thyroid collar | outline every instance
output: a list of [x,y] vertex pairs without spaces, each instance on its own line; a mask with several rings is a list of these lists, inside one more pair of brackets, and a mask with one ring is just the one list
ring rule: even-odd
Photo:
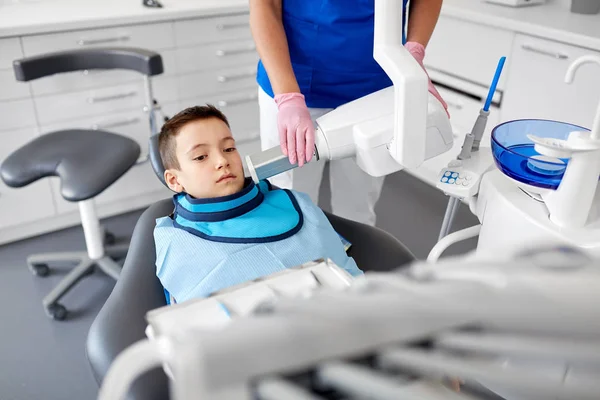
[[271,190],[271,185],[265,180],[256,185],[251,179],[247,177],[244,188],[240,192],[230,195],[216,198],[198,199],[184,193],[173,195],[175,208],[172,225],[207,240],[231,243],[262,243],[282,240],[296,234],[303,226],[303,215],[294,195],[288,190]]

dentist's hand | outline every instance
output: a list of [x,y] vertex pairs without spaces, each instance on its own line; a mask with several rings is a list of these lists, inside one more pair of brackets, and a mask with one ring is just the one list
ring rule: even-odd
[[[423,64],[423,61],[425,57],[425,49],[423,45],[417,42],[406,42],[405,47],[411,54],[421,66],[427,75],[427,72]],[[428,91],[436,98],[440,101],[447,113],[449,118],[448,108],[447,104],[443,99],[431,81],[428,75]]]
[[303,95],[299,93],[286,93],[275,95],[274,99],[278,107],[278,111],[277,122],[280,140],[281,149],[284,155],[288,156],[290,163],[294,164],[297,162],[299,166],[303,166],[305,162],[309,162],[313,157],[315,137],[315,131],[313,123]]

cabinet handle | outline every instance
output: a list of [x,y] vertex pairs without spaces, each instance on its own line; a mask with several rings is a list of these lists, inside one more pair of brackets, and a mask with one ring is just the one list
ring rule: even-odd
[[100,97],[89,97],[87,100],[88,103],[93,104],[95,103],[108,101],[121,99],[134,96],[137,95],[137,91],[133,91],[119,94]]
[[249,72],[245,72],[236,74],[224,75],[220,75],[217,77],[217,81],[222,83],[227,82],[231,80],[242,79],[242,78],[253,77],[256,73],[256,71],[247,71]]
[[90,70],[84,69],[86,70],[82,70],[81,73],[86,76],[91,75],[98,74],[106,71],[104,70]]
[[257,46],[253,45],[249,45],[249,46],[233,49],[225,49],[227,50],[220,49],[215,52],[216,56],[221,57],[236,54],[246,53],[251,52],[255,52]]
[[136,123],[140,121],[141,120],[137,117],[133,117],[128,119],[116,121],[104,124],[94,124],[90,126],[90,129],[94,130],[105,129],[113,128],[123,126],[131,125]]
[[552,57],[558,59],[560,59],[565,60],[569,58],[569,56],[563,53],[557,52],[552,51],[535,47],[529,44],[524,44],[520,46],[522,47],[522,49],[536,53]]
[[78,39],[77,44],[81,46],[102,44],[118,42],[131,40],[129,35],[122,35],[120,36],[113,37],[109,38],[93,39]]
[[221,31],[225,30],[239,28],[248,27],[250,26],[249,22],[243,22],[239,23],[231,23],[217,24],[216,28]]
[[248,96],[227,100],[219,100],[217,103],[219,107],[226,107],[234,105],[241,104],[254,101],[258,98],[258,94],[253,94]]

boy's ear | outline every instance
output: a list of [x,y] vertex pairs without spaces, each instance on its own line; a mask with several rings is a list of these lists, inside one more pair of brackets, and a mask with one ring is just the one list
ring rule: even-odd
[[172,169],[167,169],[164,173],[164,179],[168,187],[173,191],[177,193],[179,193],[183,191],[184,190],[183,186],[179,183],[176,171]]

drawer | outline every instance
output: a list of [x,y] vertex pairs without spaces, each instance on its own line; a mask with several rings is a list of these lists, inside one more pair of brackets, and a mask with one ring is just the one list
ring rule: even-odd
[[248,65],[257,64],[259,57],[253,40],[242,40],[237,42],[231,42],[212,44],[201,46],[182,48],[177,49],[177,62],[182,73],[197,71],[202,71],[242,65]]
[[[55,131],[69,129],[99,129],[124,135],[132,138],[138,141],[142,149],[142,154],[147,153],[148,141],[150,130],[148,116],[141,108],[138,110],[123,112],[115,112],[108,115],[97,116],[67,121],[62,121],[58,123],[46,125],[40,128],[40,132],[44,134]],[[166,115],[171,116],[179,111],[179,102],[171,103],[161,104],[163,111]],[[159,129],[163,122],[160,117],[160,113],[157,114]]]
[[22,38],[23,50],[26,57],[51,52],[74,49],[110,46],[117,46],[136,47],[154,50],[162,50],[176,47],[171,23],[156,23],[158,24],[136,25],[75,31],[27,36]]
[[518,34],[511,56],[512,60],[509,72],[510,76],[505,93],[502,109],[502,119],[507,120],[525,118],[535,118],[554,119],[569,122],[591,128],[592,123],[598,102],[600,83],[600,70],[597,65],[591,64],[584,65],[579,68],[572,84],[568,84],[564,82],[566,72],[571,63],[581,56],[586,55],[593,55],[600,56],[600,52],[596,52],[582,48]]
[[[495,72],[499,59],[510,54],[512,43],[514,39],[514,33],[507,31],[449,17],[442,16],[439,20],[428,46],[424,63],[427,68],[431,68],[475,82],[489,87]],[[498,85],[498,89],[504,89],[508,73],[503,73]],[[508,56],[504,69],[506,70],[511,60]]]
[[6,39],[0,39],[0,70],[7,69],[12,70],[12,64],[14,60],[22,58],[23,56],[20,43],[18,38],[8,38]]
[[231,15],[219,17],[201,18],[174,22],[175,41],[178,47],[188,47],[196,44],[211,43],[236,40],[241,39],[252,39],[248,13],[244,13],[239,15]]
[[179,88],[179,93],[182,99],[191,99],[196,98],[201,95],[209,95],[249,88],[256,88],[256,64],[245,66],[214,71],[209,71],[178,76]]
[[[118,70],[85,70],[55,75],[31,81],[32,92],[36,96],[70,92],[86,89],[111,86],[122,83],[142,81],[142,75],[136,71]],[[164,72],[161,76],[175,76],[177,73],[177,64],[175,54],[175,50],[165,50],[160,52],[163,59]]]
[[[134,110],[142,108],[145,102],[145,94],[143,85],[141,81],[137,83],[130,83],[122,85],[54,95],[36,97],[35,101],[39,124],[43,126],[57,122],[91,116],[107,115],[117,111]],[[153,80],[154,86],[154,97],[162,103],[169,103],[177,100],[176,77],[159,77]]]
[[19,100],[13,100],[0,102],[0,131],[7,130],[11,130],[17,128],[31,127],[36,126],[36,116],[33,101],[30,99],[23,99]]
[[26,98],[30,97],[30,87],[28,83],[16,81],[14,73],[12,69],[7,69],[5,70],[0,70],[0,101],[7,100]]
[[230,124],[233,135],[239,145],[240,144],[260,138],[259,131],[259,120],[258,95],[256,88],[231,93],[226,93],[215,96],[198,97],[197,99],[190,101],[184,101],[182,106],[187,107],[195,105],[212,104],[221,110],[226,116]]
[[[7,186],[0,180],[0,229],[53,216],[56,212],[48,179],[42,179],[27,186],[20,188],[11,188]],[[22,146],[37,136],[37,128],[23,129],[0,133],[0,140],[3,144],[0,147],[0,160],[2,161],[13,151]]]
[[234,137],[238,145],[260,138],[259,111],[257,97],[255,90],[245,92],[224,94],[218,97],[201,97],[194,100],[183,101],[182,107],[188,107],[196,105],[213,104],[223,112],[228,119]]

